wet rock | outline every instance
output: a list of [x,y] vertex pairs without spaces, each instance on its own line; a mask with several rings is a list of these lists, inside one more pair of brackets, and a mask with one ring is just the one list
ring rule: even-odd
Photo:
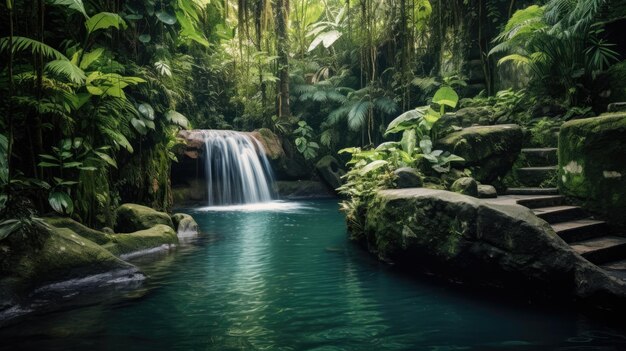
[[118,234],[110,235],[110,242],[102,246],[115,255],[120,257],[127,258],[129,254],[139,254],[143,251],[147,253],[156,249],[168,250],[174,247],[178,244],[178,238],[174,229],[170,226],[162,224],[158,224],[150,228],[130,233]]
[[496,188],[490,185],[485,185],[479,184],[477,188],[478,194],[478,198],[497,198],[498,196]]
[[624,312],[626,306],[626,283],[609,275],[574,252],[568,244],[558,237],[549,224],[536,216],[527,208],[516,205],[500,205],[490,204],[482,200],[452,192],[419,188],[379,191],[365,213],[365,235],[358,237],[381,259],[412,270],[425,270],[452,280],[497,289],[501,288],[541,299],[554,299],[560,301],[577,301],[595,308]]
[[458,179],[453,183],[451,187],[451,191],[462,194],[470,196],[477,197],[478,195],[478,185],[476,181],[470,177],[463,177]]
[[167,213],[157,211],[151,208],[141,205],[128,203],[120,206],[117,210],[117,218],[115,226],[115,231],[118,233],[128,233],[151,228],[158,224],[162,224],[174,228],[171,218]]
[[341,177],[345,174],[345,170],[342,169],[338,161],[332,156],[326,155],[319,160],[316,165],[316,169],[322,180],[329,186],[333,189],[337,189],[342,185],[343,181]]
[[177,213],[171,216],[175,229],[176,227],[177,234],[186,233],[198,233],[198,226],[197,222],[193,218],[193,217],[187,214],[181,213]]
[[483,126],[470,127],[453,133],[437,141],[435,148],[450,152],[464,158],[465,162],[454,162],[454,167],[471,169],[473,177],[481,183],[490,183],[503,176],[510,170],[522,147],[522,130],[520,126],[511,124]]
[[418,170],[414,168],[408,167],[402,167],[395,170],[394,173],[397,177],[395,181],[396,187],[397,189],[405,188],[422,187],[424,182],[422,174]]

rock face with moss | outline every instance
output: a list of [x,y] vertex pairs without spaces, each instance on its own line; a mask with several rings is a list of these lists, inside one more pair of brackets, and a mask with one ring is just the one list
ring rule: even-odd
[[112,272],[130,275],[137,274],[138,268],[117,258],[108,250],[68,228],[61,228],[50,225],[38,224],[27,232],[21,231],[12,235],[0,243],[0,249],[3,253],[0,258],[0,300],[6,301],[23,294],[36,287],[44,285]]
[[570,247],[555,234],[549,224],[535,216],[529,209],[516,205],[502,205],[490,204],[478,199],[448,191],[415,188],[380,191],[366,211],[364,232],[355,236],[361,240],[382,259],[413,269],[422,269],[463,282],[520,291],[539,297],[580,300],[599,307],[617,309],[626,307],[626,282],[613,278],[572,251]]
[[130,254],[136,254],[141,253],[141,251],[157,249],[169,249],[175,247],[178,243],[177,235],[173,228],[169,226],[161,224],[157,224],[151,228],[130,233],[122,234],[115,234],[109,235],[110,239],[109,243],[102,246],[118,257],[126,257]]
[[562,126],[559,136],[559,188],[563,194],[574,198],[582,202],[583,207],[606,218],[610,224],[620,229],[626,229],[626,163],[626,112],[603,115],[599,117],[569,121]]
[[157,211],[148,207],[135,204],[122,204],[117,210],[117,220],[114,230],[119,233],[129,233],[151,228],[159,224],[166,225],[173,229],[174,227],[170,216],[166,213]]
[[172,221],[176,230],[177,234],[197,234],[199,230],[197,222],[193,218],[193,217],[187,214],[181,213],[176,213],[171,216]]
[[490,183],[505,175],[511,168],[522,147],[523,135],[521,127],[513,124],[503,124],[505,125],[482,126],[470,127],[450,134],[437,142],[436,148],[451,152],[465,159],[465,161],[457,163],[460,167],[466,167],[472,169],[472,176],[481,183]]

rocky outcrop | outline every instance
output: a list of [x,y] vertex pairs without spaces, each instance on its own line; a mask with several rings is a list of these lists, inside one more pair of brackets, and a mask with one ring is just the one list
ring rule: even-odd
[[382,259],[413,270],[425,270],[456,281],[506,289],[537,297],[584,302],[594,307],[621,310],[626,306],[626,282],[612,277],[574,252],[564,241],[557,236],[548,223],[537,217],[527,208],[516,205],[496,205],[471,197],[447,191],[414,188],[380,191],[366,211],[364,233],[354,236],[361,240]]
[[293,200],[302,199],[325,198],[332,198],[336,197],[335,193],[324,184],[318,181],[304,180],[299,181],[277,181],[274,185],[275,189],[274,189],[281,199],[288,199]]
[[436,148],[450,152],[464,158],[464,162],[456,162],[454,167],[466,167],[472,169],[472,176],[481,183],[491,183],[506,174],[511,168],[522,147],[523,134],[520,126],[511,124],[504,125],[482,126],[469,127],[453,133],[437,141]]
[[612,114],[606,114],[599,117],[575,120],[565,123],[561,128],[559,136],[558,158],[559,162],[559,190],[565,195],[576,199],[585,208],[606,218],[610,225],[622,230],[626,229],[626,162],[626,113],[620,112]]
[[197,234],[199,231],[198,225],[196,221],[190,215],[182,213],[176,213],[171,216],[172,221],[178,235],[193,234]]
[[316,164],[316,169],[318,173],[321,178],[331,189],[335,190],[341,186],[343,182],[342,177],[345,173],[345,170],[342,169],[338,161],[332,156],[326,155],[319,160]]
[[136,267],[119,259],[103,247],[67,228],[61,228],[46,224],[35,223],[31,228],[13,234],[0,242],[0,292],[0,305],[11,305],[11,301],[37,287],[45,285],[113,272],[124,275],[132,275],[139,274]]
[[129,233],[151,228],[159,224],[162,224],[174,229],[174,226],[170,217],[167,213],[157,211],[149,207],[131,203],[121,205],[117,210],[117,218],[114,230],[118,233]]

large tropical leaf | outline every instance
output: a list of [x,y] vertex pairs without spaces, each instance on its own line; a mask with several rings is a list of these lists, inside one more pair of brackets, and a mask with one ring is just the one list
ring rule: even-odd
[[412,127],[417,125],[424,116],[429,108],[429,106],[423,106],[403,113],[390,122],[385,133],[385,135],[392,133],[396,133]]
[[63,191],[54,191],[50,193],[48,199],[50,206],[57,212],[63,214],[65,213],[70,214],[73,212],[74,207],[73,202],[69,195]]
[[388,164],[388,161],[384,160],[376,160],[371,162],[366,165],[359,171],[360,175],[364,175],[380,168]]
[[82,0],[48,0],[51,4],[65,6],[73,10],[80,12],[85,18],[89,18],[85,10],[84,4],[83,4]]
[[0,222],[0,241],[4,239],[10,235],[20,227],[21,223],[19,220],[15,219],[8,219]]
[[166,120],[173,124],[178,126],[182,128],[189,128],[189,122],[187,118],[185,116],[178,112],[173,110],[170,110],[165,113]]
[[445,105],[450,107],[455,108],[459,100],[458,94],[451,87],[447,86],[441,86],[436,92],[431,102],[441,105]]
[[90,34],[98,30],[113,27],[117,29],[126,29],[127,25],[125,21],[118,14],[107,12],[101,12],[88,19],[85,23],[88,33]]

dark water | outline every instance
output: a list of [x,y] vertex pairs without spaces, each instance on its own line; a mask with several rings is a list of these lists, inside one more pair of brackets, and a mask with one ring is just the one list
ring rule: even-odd
[[88,303],[39,316],[33,316],[0,330],[0,349],[69,350],[432,350],[626,350],[624,332],[576,314],[502,302],[490,297],[469,297],[448,285],[430,283],[406,276],[377,261],[347,240],[343,218],[333,201],[300,202],[300,208],[256,212],[240,211],[201,212],[189,209],[204,231],[203,237],[156,261],[137,262],[150,276],[144,287],[133,291],[111,292],[104,301]]

